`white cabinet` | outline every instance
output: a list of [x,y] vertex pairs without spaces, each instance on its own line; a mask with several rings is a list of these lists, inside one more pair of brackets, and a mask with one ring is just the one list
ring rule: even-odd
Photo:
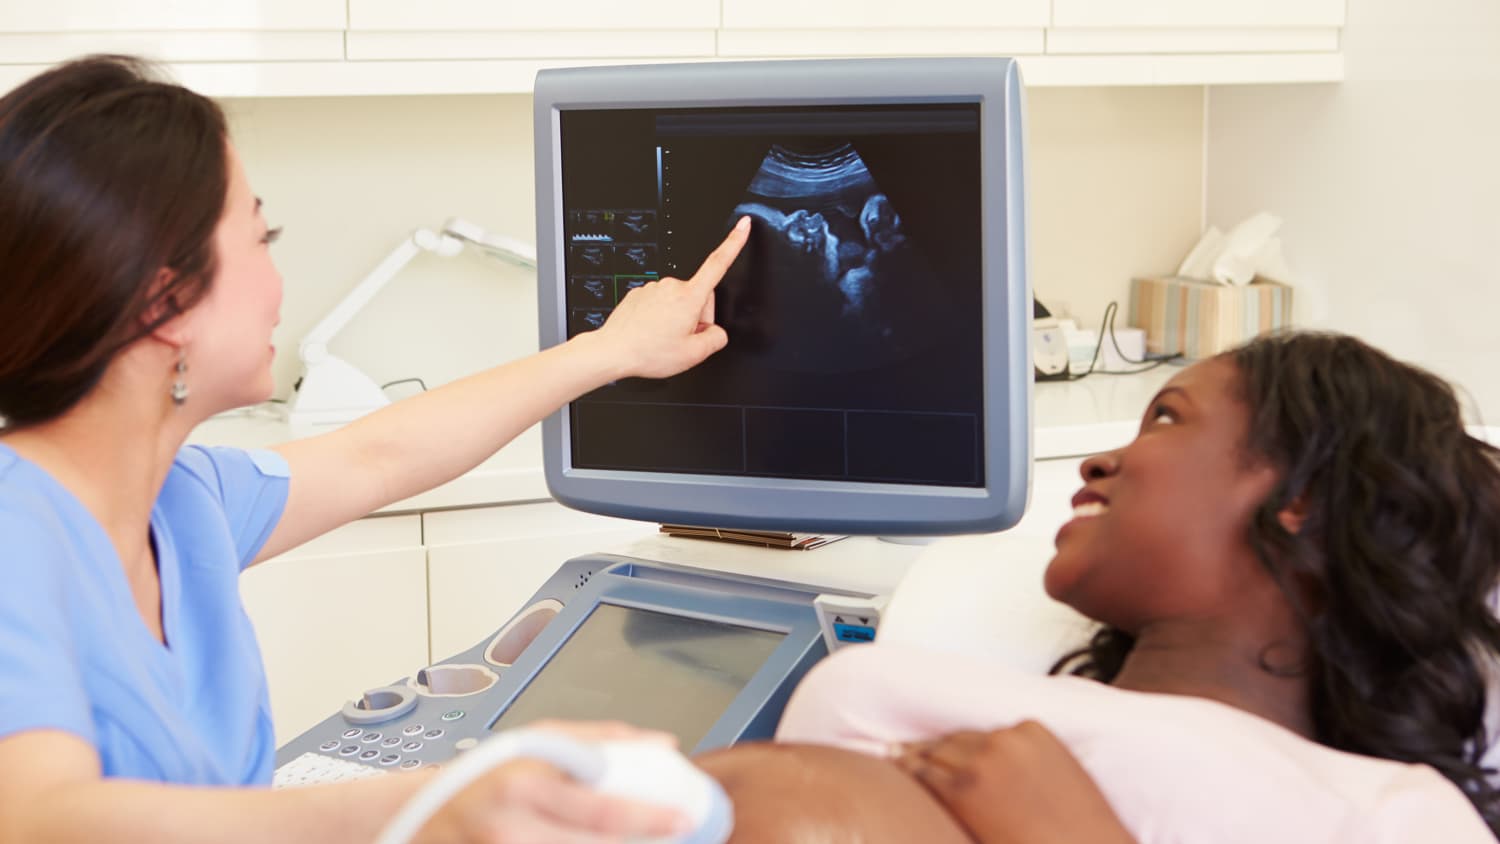
[[548,2],[496,2],[492,0],[427,0],[419,4],[407,0],[348,0],[350,30],[436,31],[493,30],[621,30],[712,29],[720,24],[719,0],[652,0],[648,2],[622,2],[618,0],[552,0]]
[[1345,15],[1344,0],[1149,0],[1135,3],[1120,3],[1113,0],[1053,0],[1052,22],[1048,34],[1048,54],[1081,56],[1102,54],[1179,56],[1184,55],[1248,55],[1279,56],[1284,61],[1298,61],[1296,53],[1319,59],[1338,55],[1341,29]]
[[359,61],[443,59],[447,61],[480,60],[508,61],[564,57],[591,58],[637,58],[712,57],[715,49],[714,32],[720,20],[719,0],[656,0],[650,3],[623,3],[616,0],[562,0],[546,3],[497,3],[486,0],[430,0],[422,5],[398,0],[349,0],[348,60]]
[[1052,0],[1052,27],[1251,28],[1337,28],[1343,25],[1345,17],[1345,0],[1141,0],[1125,3],[1118,0]]
[[931,55],[1018,55],[1042,53],[1050,0],[1001,0],[995,3],[972,0],[931,0],[922,4],[862,2],[858,0],[827,0],[813,4],[794,0],[723,0],[723,23],[718,38],[718,55],[725,57],[809,57]]
[[101,0],[65,0],[49,4],[10,2],[0,19],[0,92],[50,64],[85,52],[135,52],[170,63],[177,79],[211,96],[307,96],[495,93],[528,93],[537,70],[546,67],[652,61],[904,55],[1001,55],[1018,57],[1030,86],[1334,82],[1344,75],[1339,41],[1345,0],[1010,0],[926,0],[920,4],[893,0],[655,0],[649,3],[614,0],[556,0],[539,4],[484,0],[228,0],[218,3],[154,0],[123,4]]
[[369,518],[347,525],[284,555],[259,564],[241,575],[241,593],[248,613],[255,626],[267,672],[278,744],[299,734],[366,690],[412,673],[427,663],[426,550],[422,547],[419,515]]
[[38,3],[9,0],[0,15],[0,32],[81,32],[193,30],[280,30],[343,29],[346,22],[345,0],[216,0],[212,2],[187,2],[183,0],[135,0],[127,4],[113,0],[56,0]]
[[475,644],[505,623],[566,560],[583,554],[622,547],[635,540],[655,534],[657,525],[579,513],[551,501],[431,513],[423,516],[428,547],[431,653],[433,661],[444,659]]
[[338,60],[343,58],[343,33],[347,18],[344,0],[223,0],[214,3],[177,0],[143,0],[126,4],[105,0],[64,0],[50,3],[6,2],[0,17],[0,65],[47,65],[90,53],[120,53],[140,55],[164,62],[257,62]]
[[723,0],[723,25],[726,30],[739,29],[804,30],[824,29],[841,30],[895,29],[910,30],[949,28],[1044,28],[1049,22],[1050,0],[926,0],[920,3],[870,2],[866,0],[822,0],[813,4],[802,0]]

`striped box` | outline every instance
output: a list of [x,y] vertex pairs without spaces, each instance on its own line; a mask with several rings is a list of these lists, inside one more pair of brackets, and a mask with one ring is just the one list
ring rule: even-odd
[[1128,324],[1145,330],[1147,352],[1151,354],[1181,354],[1194,360],[1209,357],[1265,332],[1290,325],[1292,313],[1292,287],[1259,277],[1243,287],[1183,277],[1145,277],[1133,279]]

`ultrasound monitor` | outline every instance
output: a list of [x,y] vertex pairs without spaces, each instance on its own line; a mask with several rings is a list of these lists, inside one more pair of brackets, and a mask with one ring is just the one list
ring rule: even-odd
[[546,477],[554,498],[580,509],[630,518],[711,526],[882,535],[994,531],[1014,525],[1024,511],[1029,488],[1031,423],[1030,290],[1027,267],[1021,79],[1010,58],[749,62],[544,70],[535,86],[540,334],[544,348],[600,326],[630,288],[667,276],[688,277],[742,215],[753,218],[750,240],[716,293],[715,319],[728,332],[729,346],[698,367],[668,380],[622,379],[581,397],[543,423]]

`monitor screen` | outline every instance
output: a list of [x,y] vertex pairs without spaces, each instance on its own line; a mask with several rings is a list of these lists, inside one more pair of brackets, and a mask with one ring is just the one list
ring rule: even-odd
[[540,719],[619,720],[676,735],[683,750],[694,748],[783,640],[785,634],[670,613],[600,603],[490,728],[495,731],[524,725]]
[[727,348],[687,373],[668,379],[623,379],[582,396],[543,426],[549,488],[564,503],[612,515],[719,526],[857,533],[935,533],[1001,529],[1020,518],[1029,484],[1031,374],[1018,75],[1010,59],[736,63],[544,71],[537,81],[539,277],[543,344],[548,345],[600,327],[630,288],[667,276],[688,277],[742,215],[752,218],[751,239],[716,291],[715,318],[731,338]]
[[676,379],[618,381],[574,402],[569,409],[573,467],[591,469],[978,487],[984,483],[982,416],[979,105],[974,103],[789,108],[577,110],[561,114],[562,192],[568,249],[564,261],[569,336],[598,327],[629,288],[664,275],[687,277],[743,214],[752,217],[751,241],[717,290],[715,319],[732,337],[726,350]]

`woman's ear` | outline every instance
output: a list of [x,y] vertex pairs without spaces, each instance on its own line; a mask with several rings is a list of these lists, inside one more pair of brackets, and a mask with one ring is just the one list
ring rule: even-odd
[[1308,517],[1308,509],[1305,495],[1299,495],[1277,513],[1277,520],[1287,533],[1299,536]]
[[150,336],[171,346],[180,347],[186,345],[188,338],[188,323],[175,295],[168,289],[175,276],[172,270],[163,268],[153,281],[148,294],[149,303],[141,315],[142,328],[150,327]]

